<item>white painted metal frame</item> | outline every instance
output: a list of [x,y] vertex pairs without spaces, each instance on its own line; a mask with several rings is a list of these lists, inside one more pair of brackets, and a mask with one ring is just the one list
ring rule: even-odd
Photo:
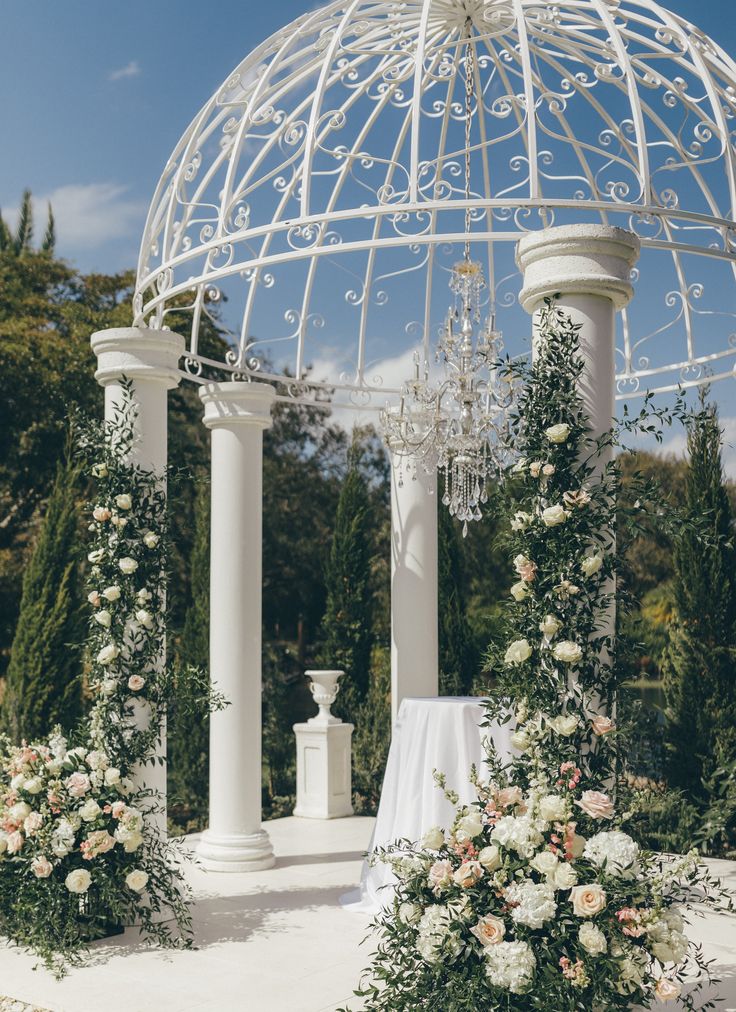
[[[330,396],[364,407],[380,407],[397,387],[396,370],[414,345],[431,346],[446,300],[447,270],[464,240],[461,164],[464,153],[464,115],[456,86],[464,74],[462,37],[468,15],[473,20],[478,96],[472,127],[474,257],[482,256],[502,328],[507,313],[512,330],[519,279],[512,261],[513,246],[528,231],[553,225],[596,222],[628,228],[641,237],[643,286],[622,317],[617,347],[617,384],[620,397],[732,375],[736,358],[736,63],[711,40],[653,0],[561,0],[552,6],[533,0],[338,0],[301,17],[250,53],[199,113],[171,156],[153,198],[141,249],[135,305],[136,322],[160,329],[173,311],[192,313],[185,373],[204,382],[213,367],[277,382],[281,395],[303,399]],[[200,323],[227,297],[223,320],[239,319],[223,362],[212,360],[199,351]]]

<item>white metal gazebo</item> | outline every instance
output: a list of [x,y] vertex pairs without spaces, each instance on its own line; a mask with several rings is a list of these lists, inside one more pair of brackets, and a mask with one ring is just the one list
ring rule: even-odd
[[[643,248],[640,270],[647,280],[621,318],[616,366],[619,395],[730,374],[736,349],[736,301],[733,295],[736,198],[736,65],[711,39],[652,0],[568,0],[550,5],[531,0],[411,0],[404,2],[351,1],[330,3],[305,15],[252,51],[204,106],[175,148],[154,195],[141,247],[135,310],[137,323],[161,327],[176,295],[190,301],[192,317],[186,368],[195,377],[205,364],[197,349],[200,318],[226,294],[235,339],[226,366],[241,376],[255,369],[287,395],[308,396],[325,384],[355,403],[381,403],[405,370],[409,349],[422,340],[429,349],[442,316],[449,268],[464,237],[461,167],[464,156],[463,53],[466,19],[472,18],[477,100],[471,121],[473,241],[505,332],[515,328],[513,312],[520,283],[512,247],[530,229],[578,222],[617,225],[639,234]],[[284,366],[297,382],[284,384]]]
[[[139,406],[139,459],[159,469],[166,461],[166,391],[185,378],[200,384],[206,424],[212,431],[212,514],[211,671],[232,705],[212,717],[210,825],[200,849],[207,866],[225,871],[264,867],[274,859],[260,822],[260,704],[261,439],[274,399],[330,399],[335,406],[377,409],[396,396],[417,348],[428,358],[446,305],[449,272],[466,240],[484,265],[488,297],[513,354],[528,352],[530,328],[522,310],[534,313],[545,295],[561,292],[563,305],[580,324],[587,367],[585,396],[595,427],[608,428],[615,399],[732,375],[736,350],[736,65],[712,40],[651,0],[401,0],[339,0],[306,14],[255,49],[207,102],[175,148],[154,195],[141,247],[133,327],[93,336],[110,414],[125,374],[133,379]],[[392,488],[392,672],[394,697],[437,693],[436,499],[427,495],[428,477]],[[202,319],[217,307],[233,338],[223,361],[208,360],[198,345]],[[476,97],[468,120],[461,96],[470,38]],[[192,313],[186,340],[166,329],[170,313]],[[462,173],[468,149],[474,186],[467,199]]]

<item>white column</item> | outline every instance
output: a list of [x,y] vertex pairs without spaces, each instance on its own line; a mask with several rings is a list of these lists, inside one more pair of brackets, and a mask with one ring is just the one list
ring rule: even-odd
[[609,429],[614,415],[615,393],[615,355],[616,313],[629,303],[633,294],[630,274],[638,259],[640,248],[639,236],[619,228],[599,225],[570,225],[551,228],[527,234],[518,244],[517,262],[523,273],[523,286],[520,296],[521,305],[535,317],[535,337],[539,312],[548,296],[560,295],[557,305],[580,326],[580,349],[585,365],[580,388],[593,435],[598,436]]
[[408,469],[399,457],[393,457],[391,471],[391,624],[392,720],[395,721],[401,701],[404,697],[433,697],[438,695],[439,679],[438,608],[438,540],[436,474],[427,474],[420,463]]
[[[611,428],[615,407],[615,359],[616,313],[629,303],[634,294],[630,274],[639,257],[640,241],[638,236],[620,228],[598,225],[573,225],[556,227],[528,234],[518,243],[517,262],[523,273],[523,286],[520,296],[521,305],[534,316],[535,346],[539,314],[547,297],[559,295],[557,306],[572,318],[573,323],[581,325],[579,334],[580,352],[585,364],[579,387],[593,437],[599,437]],[[605,631],[615,638],[615,604],[609,608]],[[590,702],[591,711],[600,710],[600,701],[593,698]],[[599,460],[599,469],[611,458],[607,451]],[[605,590],[615,593],[615,584],[612,580]],[[607,550],[615,549],[613,532]]]
[[[181,336],[170,331],[135,328],[110,328],[92,335],[91,344],[99,363],[95,376],[105,390],[105,420],[113,420],[122,400],[121,379],[125,377],[133,381],[132,393],[137,412],[135,420],[136,438],[132,451],[133,461],[162,475],[167,463],[167,393],[179,383],[177,367],[186,343]],[[157,792],[163,810],[155,815],[155,825],[162,840],[166,835],[166,762],[143,766],[135,780],[141,787]],[[135,718],[140,727],[147,726],[151,716],[146,702],[134,700]],[[156,758],[165,759],[166,751],[165,725],[156,750]],[[163,642],[159,662],[162,669],[166,662],[166,650]]]
[[212,432],[210,630],[210,668],[213,687],[224,695],[230,705],[210,716],[210,781],[209,824],[198,847],[198,855],[208,870],[241,872],[271,867],[275,861],[271,843],[261,824],[262,543],[262,455],[263,431],[270,427],[274,388],[262,383],[228,382],[203,386],[199,391],[205,408],[204,423]]

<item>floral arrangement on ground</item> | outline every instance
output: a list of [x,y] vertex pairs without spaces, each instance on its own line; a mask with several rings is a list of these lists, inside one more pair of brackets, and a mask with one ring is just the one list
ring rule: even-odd
[[[625,516],[616,502],[621,475],[613,451],[625,434],[643,428],[658,435],[672,417],[648,404],[600,437],[591,433],[578,386],[584,366],[578,328],[550,299],[541,315],[533,365],[522,368],[524,385],[509,433],[517,457],[501,488],[502,506],[509,521],[508,548],[519,580],[511,588],[505,640],[490,647],[488,662],[496,683],[488,703],[488,722],[514,721],[514,758],[500,758],[489,745],[487,770],[470,772],[476,799],[465,805],[437,773],[435,777],[457,811],[451,827],[431,829],[420,842],[402,841],[373,857],[391,865],[396,881],[391,900],[374,925],[379,940],[373,962],[357,992],[366,1010],[393,1012],[440,1008],[445,1012],[488,1010],[557,1012],[649,1008],[656,1001],[672,1001],[687,1009],[716,1007],[706,989],[714,982],[700,948],[688,941],[685,924],[694,903],[730,907],[730,901],[692,853],[676,859],[644,852],[624,828],[625,729],[616,725],[616,697],[620,675],[615,662],[616,577],[623,543],[652,516],[662,512],[653,485],[641,482],[633,511]],[[676,527],[675,513],[663,519]]]
[[77,418],[75,439],[96,493],[86,509],[90,540],[87,576],[90,607],[87,683],[93,702],[87,719],[66,738],[58,727],[45,740],[16,743],[0,740],[0,934],[36,952],[58,975],[83,957],[87,943],[125,925],[139,925],[146,938],[165,946],[190,945],[189,895],[181,875],[183,855],[174,842],[166,843],[156,827],[163,811],[158,793],[143,786],[142,769],[154,761],[173,684],[164,661],[167,534],[165,478],[134,463],[136,411],[130,383],[125,382],[117,417],[103,426]]

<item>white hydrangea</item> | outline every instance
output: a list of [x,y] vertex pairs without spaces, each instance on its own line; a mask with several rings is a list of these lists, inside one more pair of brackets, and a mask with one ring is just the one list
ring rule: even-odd
[[639,848],[637,844],[632,838],[622,831],[605,831],[597,834],[588,839],[583,852],[583,856],[597,867],[604,868],[608,874],[619,876],[634,865],[639,855]]
[[67,819],[61,818],[55,828],[51,840],[51,849],[55,856],[60,857],[66,856],[74,847],[75,833],[75,828]]
[[536,966],[536,959],[530,946],[525,942],[517,941],[503,942],[487,947],[484,952],[486,963],[486,973],[492,986],[499,987],[517,994],[526,991],[533,977]]
[[539,929],[556,914],[557,906],[554,897],[554,889],[549,883],[535,884],[530,878],[522,881],[513,883],[505,890],[505,899],[514,906],[511,912],[512,919],[517,923],[535,929]]
[[544,839],[534,820],[528,815],[523,816],[506,816],[498,820],[493,829],[491,836],[492,841],[499,844],[507,849],[513,850],[522,857],[530,859]]
[[417,950],[424,961],[428,963],[437,963],[446,958],[455,958],[461,950],[462,944],[458,934],[451,931],[453,920],[452,913],[442,904],[433,904],[426,909],[419,922],[416,946]]

